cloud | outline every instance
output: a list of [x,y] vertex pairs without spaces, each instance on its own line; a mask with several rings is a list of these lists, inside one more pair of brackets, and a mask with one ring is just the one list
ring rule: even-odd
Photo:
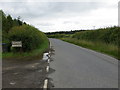
[[63,24],[80,24],[80,22],[78,21],[64,21]]
[[43,26],[53,26],[55,24],[49,23],[38,23],[38,25]]
[[0,9],[1,9],[6,13],[11,15],[15,18],[19,16],[21,16],[23,20],[27,22],[28,23],[33,25],[41,30],[47,32],[45,31],[67,30],[82,29],[86,29],[93,28],[93,26],[96,26],[97,28],[112,25],[117,25],[117,0],[113,1],[114,0],[105,0],[107,1],[100,0],[96,0],[98,1],[93,0],[91,3],[90,0],[86,0],[89,2],[84,1],[80,2],[40,2],[38,1],[34,2],[31,0],[26,0],[28,1],[22,0],[19,2],[15,0],[11,0],[11,2],[7,2],[1,1],[0,4]]
[[86,11],[90,11],[98,8],[99,6],[100,8],[101,2],[100,4],[95,2],[91,3],[87,3],[83,2],[79,3],[73,2],[66,2],[68,3],[64,2],[35,2],[37,3],[33,2],[35,3],[29,2],[30,3],[24,2],[8,2],[6,3],[2,2],[1,4],[0,2],[0,7],[4,9],[7,13],[11,13],[12,14],[14,13],[16,15],[20,15],[24,17],[42,17],[40,18],[46,17],[44,18],[49,17],[56,17],[61,15],[61,17],[64,16],[73,15],[77,13],[79,14],[84,12]]

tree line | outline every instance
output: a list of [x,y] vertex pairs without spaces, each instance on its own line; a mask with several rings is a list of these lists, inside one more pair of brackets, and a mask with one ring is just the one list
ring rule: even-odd
[[86,40],[96,42],[103,42],[107,44],[114,44],[118,46],[120,46],[120,37],[119,39],[120,31],[120,27],[116,26],[113,27],[103,28],[95,30],[93,30],[82,32],[75,33],[72,37],[72,38],[76,38],[80,40]]
[[[2,43],[3,45],[6,44],[5,48],[6,48],[7,51],[10,51],[10,43],[9,36],[9,32],[12,27],[18,26],[22,26],[23,24],[27,24],[19,19],[21,18],[19,17],[15,19],[13,19],[11,15],[6,15],[1,9],[0,12],[2,20]],[[4,47],[5,46],[3,46],[3,47]]]
[[10,16],[12,15],[6,15],[1,9],[0,12],[2,15],[1,14],[2,18],[2,41],[3,43],[7,43],[8,41],[8,36],[7,38],[8,34],[8,33],[12,27],[16,26],[20,26],[24,24],[26,24],[26,23],[20,20],[20,16],[16,19],[14,19]]
[[21,50],[21,48],[12,48],[11,45],[12,47],[11,42],[14,41],[22,41],[22,51],[25,52],[31,51],[38,48],[46,41],[48,41],[48,40],[44,33],[40,31],[36,28],[35,27],[28,24],[27,23],[20,20],[20,17],[16,18],[18,19],[14,19],[10,16],[12,15],[7,15],[6,17],[6,15],[1,9],[0,13],[2,13],[2,41],[3,49],[5,45],[6,51],[4,52],[9,52],[14,51],[12,52],[17,52]]
[[49,35],[62,34],[73,34],[77,32],[84,31],[86,30],[72,30],[70,31],[63,31],[51,32],[47,32],[44,34]]
[[81,30],[69,31],[55,32],[50,33],[46,33],[49,38],[75,38],[79,40],[86,40],[94,42],[103,42],[107,44],[114,44],[120,46],[120,41],[119,37],[120,33],[120,27],[116,26],[112,27],[100,28],[99,29],[93,30]]

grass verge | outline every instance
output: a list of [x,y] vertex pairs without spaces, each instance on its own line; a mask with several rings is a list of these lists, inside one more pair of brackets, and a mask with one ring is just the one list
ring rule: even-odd
[[120,56],[117,54],[120,52],[117,45],[103,43],[101,42],[93,42],[84,40],[80,40],[73,38],[61,38],[61,40],[71,43],[76,45],[81,46],[85,48],[88,48],[102,53],[107,54],[119,60],[120,60]]
[[47,40],[45,40],[40,46],[39,48],[34,50],[30,52],[16,53],[11,52],[3,53],[2,56],[3,59],[17,59],[26,60],[24,59],[28,60],[32,59],[31,60],[33,59],[42,58],[43,53],[49,49],[49,41]]

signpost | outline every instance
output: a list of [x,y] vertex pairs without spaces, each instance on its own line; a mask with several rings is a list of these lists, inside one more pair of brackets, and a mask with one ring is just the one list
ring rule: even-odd
[[20,48],[20,52],[22,53],[22,41],[12,41],[12,47],[19,48]]
[[12,41],[12,47],[22,47],[22,41]]

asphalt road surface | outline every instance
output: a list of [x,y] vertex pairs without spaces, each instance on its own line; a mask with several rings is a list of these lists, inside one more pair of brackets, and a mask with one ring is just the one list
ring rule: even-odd
[[56,71],[48,76],[53,79],[53,83],[56,89],[57,88],[118,88],[118,60],[115,59],[111,57],[94,51],[77,46],[57,39],[50,39],[51,45],[55,50],[55,55],[52,56],[53,59],[54,57],[54,61],[50,63],[50,67],[55,70]]

